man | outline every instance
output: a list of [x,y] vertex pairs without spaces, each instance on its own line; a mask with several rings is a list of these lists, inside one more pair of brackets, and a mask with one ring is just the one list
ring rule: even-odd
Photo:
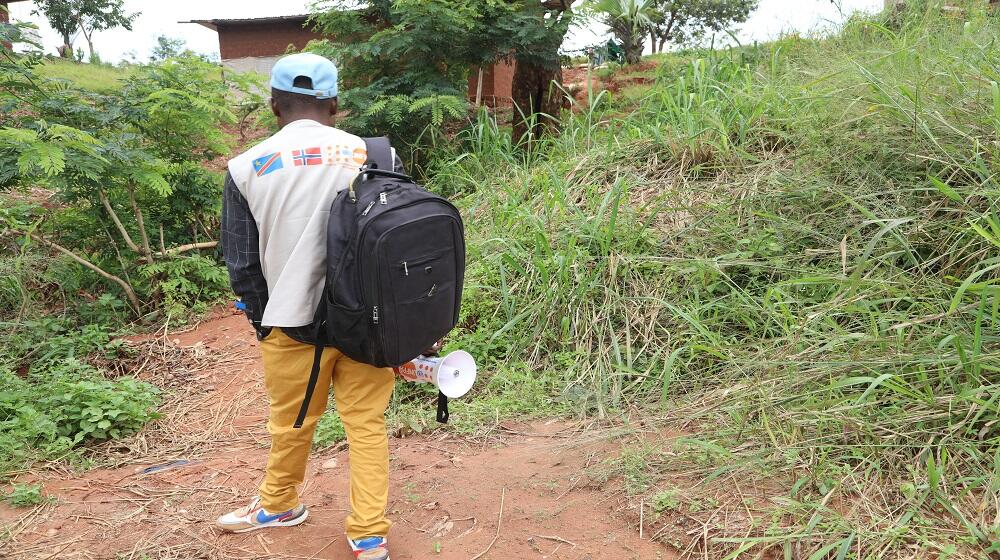
[[234,291],[261,341],[265,383],[270,403],[268,427],[272,443],[265,477],[258,494],[248,505],[220,517],[216,523],[223,531],[238,532],[299,525],[309,514],[296,492],[303,480],[316,424],[326,408],[330,383],[349,443],[351,512],[345,521],[349,543],[359,560],[388,560],[386,537],[390,524],[387,518],[389,451],[384,415],[394,388],[394,371],[356,362],[333,348],[323,353],[321,376],[301,429],[293,427],[304,397],[314,356],[312,321],[325,284],[327,222],[332,199],[355,179],[367,155],[364,140],[332,127],[337,108],[337,68],[330,60],[306,52],[281,58],[273,69],[271,107],[282,130],[230,162],[224,193],[222,228],[223,250]]

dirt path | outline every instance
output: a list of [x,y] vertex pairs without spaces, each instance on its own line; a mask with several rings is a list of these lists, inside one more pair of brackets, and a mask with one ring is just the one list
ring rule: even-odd
[[[0,507],[0,523],[13,537],[0,545],[0,559],[94,558],[137,559],[252,558],[351,559],[342,531],[348,484],[346,448],[333,448],[315,453],[301,494],[311,511],[308,523],[296,528],[270,530],[244,535],[222,535],[211,526],[216,515],[245,503],[262,477],[268,443],[264,425],[266,411],[257,344],[240,316],[226,315],[210,320],[192,331],[153,340],[176,365],[155,377],[144,363],[138,368],[158,383],[176,386],[163,411],[164,417],[132,440],[106,446],[107,460],[113,467],[77,475],[65,469],[49,469],[21,479],[42,481],[53,503],[28,510]],[[617,486],[603,487],[588,475],[619,450],[615,442],[563,421],[548,421],[522,425],[502,424],[485,428],[483,434],[472,439],[445,432],[391,440],[391,516],[395,523],[390,536],[394,559],[473,559],[485,550],[484,559],[550,558],[555,559],[655,559],[676,557],[663,546],[638,537],[638,528],[628,526]],[[172,461],[190,461],[154,472],[145,470]]]

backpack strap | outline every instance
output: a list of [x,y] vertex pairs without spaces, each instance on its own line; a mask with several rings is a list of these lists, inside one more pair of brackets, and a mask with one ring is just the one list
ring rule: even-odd
[[367,150],[368,164],[381,170],[390,172],[394,171],[394,160],[390,141],[388,137],[378,137],[374,138],[364,138]]
[[436,419],[438,423],[447,424],[450,416],[448,402],[448,398],[444,393],[439,391],[437,406],[437,412]]
[[[303,401],[293,427],[296,429],[301,429],[308,413],[309,406],[318,382],[321,366],[324,347],[323,341],[320,338],[325,320],[321,316],[321,312],[318,310],[314,330],[314,339],[315,347],[313,364],[309,376]],[[320,303],[321,309],[323,304]]]

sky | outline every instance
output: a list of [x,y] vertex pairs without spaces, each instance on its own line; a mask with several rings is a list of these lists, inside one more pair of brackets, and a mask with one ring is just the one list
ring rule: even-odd
[[[183,24],[178,22],[197,19],[249,18],[307,13],[312,0],[212,0],[172,0],[168,2],[133,0],[125,0],[126,8],[132,12],[140,12],[132,31],[114,30],[99,32],[94,37],[95,47],[104,61],[117,62],[131,58],[146,61],[159,34],[184,39],[188,48],[201,53],[218,55],[218,40],[215,32],[195,24]],[[761,0],[759,7],[749,20],[738,28],[736,35],[742,43],[771,40],[787,32],[809,33],[836,25],[852,12],[859,10],[873,11],[883,5],[883,0]],[[12,20],[33,22],[39,26],[42,42],[48,52],[53,53],[61,42],[41,16],[31,15],[36,3],[28,1],[10,5]],[[586,28],[573,29],[567,39],[564,49],[575,50],[606,40],[606,29],[593,23]],[[86,48],[86,41],[80,36],[74,46]]]

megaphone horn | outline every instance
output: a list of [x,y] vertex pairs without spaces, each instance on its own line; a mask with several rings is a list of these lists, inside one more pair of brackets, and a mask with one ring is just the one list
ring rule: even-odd
[[444,395],[450,398],[460,398],[469,392],[474,384],[477,376],[477,368],[474,358],[467,352],[459,350],[442,357],[429,357],[421,356],[397,368],[399,375],[409,381],[434,384]]

